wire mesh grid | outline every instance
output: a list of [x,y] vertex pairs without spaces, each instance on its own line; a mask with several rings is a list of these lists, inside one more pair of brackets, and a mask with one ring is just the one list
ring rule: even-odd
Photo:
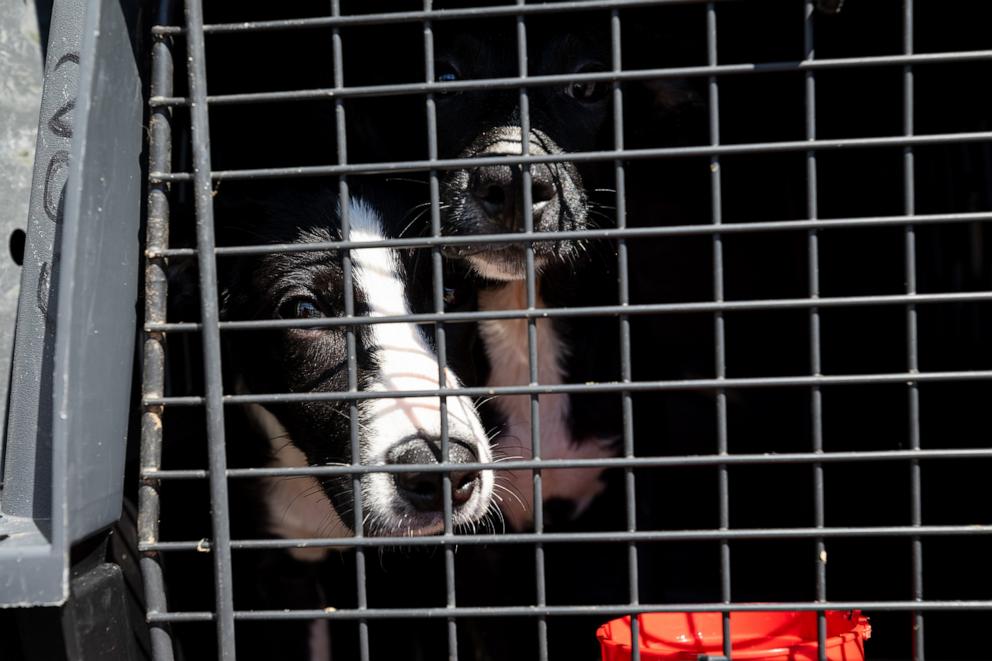
[[[731,658],[731,611],[816,610],[819,659],[827,659],[826,610],[865,610],[872,614],[908,613],[913,622],[898,633],[911,639],[911,658],[940,657],[924,639],[925,612],[981,613],[992,608],[990,594],[966,599],[940,589],[924,592],[924,540],[985,538],[992,530],[989,521],[924,524],[923,462],[980,461],[992,458],[987,439],[971,447],[921,443],[921,388],[929,384],[982,384],[992,379],[992,370],[969,365],[937,370],[920,367],[920,307],[987,303],[992,297],[989,287],[921,292],[917,281],[918,227],[979,226],[992,218],[988,209],[919,213],[915,188],[917,149],[989,143],[992,130],[915,132],[914,68],[989,62],[992,50],[914,52],[914,1],[905,0],[886,19],[901,22],[901,53],[817,59],[814,27],[823,17],[812,0],[801,0],[802,58],[788,61],[721,63],[718,17],[728,2],[597,0],[435,9],[429,0],[418,10],[348,14],[333,0],[327,17],[205,24],[200,0],[186,0],[182,22],[164,0],[152,33],[142,441],[139,536],[155,659],[173,659],[173,632],[192,622],[213,622],[219,659],[235,657],[235,622],[325,620],[358,622],[358,658],[370,659],[370,622],[439,618],[446,623],[448,658],[458,658],[463,620],[522,617],[536,621],[536,657],[555,658],[547,627],[552,618],[589,614],[605,619],[649,612],[722,612],[722,654]],[[406,466],[233,467],[227,466],[225,415],[237,405],[317,401],[349,402],[352,457],[360,457],[358,401],[384,397],[438,396],[442,413],[440,464]],[[537,232],[528,213],[521,233],[453,237],[442,233],[441,177],[454,168],[519,164],[524,208],[532,208],[532,167],[560,162],[609,164],[613,169],[615,227]],[[606,83],[612,105],[612,148],[564,154],[528,154],[528,140],[521,140],[521,155],[463,158],[439,153],[437,95],[485,89],[517,90],[521,135],[531,133],[530,99],[536,89],[577,82]],[[227,257],[340,249],[344,263],[345,316],[310,320],[220,320],[216,260]],[[336,178],[341,212],[342,240],[293,244],[216,246],[213,199],[224,180],[274,180],[301,177]],[[279,329],[344,327],[348,345],[348,390],[322,393],[225,393],[220,342],[225,334]],[[337,163],[301,166],[211,169],[210,113],[218,107],[317,101],[332,103]],[[228,481],[303,475],[320,477],[351,476],[354,498],[353,537],[317,539],[232,539]],[[208,94],[205,40],[212,36],[317,30],[331,31],[333,87],[316,89]],[[355,564],[355,608],[235,610],[232,552],[306,548],[348,549]],[[447,397],[528,396],[533,456],[497,464],[449,462]],[[513,310],[445,310],[444,247],[523,241],[526,246],[525,307]],[[441,387],[384,394],[362,391],[358,380],[356,337],[362,326],[384,323],[412,323],[433,326]],[[819,137],[817,90],[819,76],[869,69],[901,72],[901,129],[890,135]],[[526,320],[529,367],[528,385],[451,387],[445,383],[450,325],[500,319]],[[363,531],[362,475],[403,470],[440,472],[443,477],[444,531],[425,537],[373,537]],[[372,319],[356,313],[349,251],[377,247],[430,251],[432,310]],[[541,384],[538,372],[538,321],[583,316],[616,319],[620,378],[612,382]],[[706,144],[626,147],[624,84],[667,80],[697,80],[705,94]],[[534,243],[597,238],[615,246],[617,300],[607,305],[540,307]],[[611,458],[541,459],[540,395],[614,393],[621,405],[620,451]],[[533,470],[533,530],[489,534],[456,532],[452,523],[452,469]],[[349,238],[350,178],[368,174],[425,173],[430,215],[428,236],[367,241]],[[725,222],[724,161],[742,155],[795,155],[803,159],[804,218]],[[706,159],[709,223],[628,225],[628,167],[632,162]],[[900,212],[842,216],[821,213],[822,154],[875,149],[898,150],[902,199]],[[349,161],[347,101],[399,95],[422,97],[426,115],[427,159],[371,163]],[[721,129],[729,108],[719,95],[726,81],[772,74],[801,76],[803,135],[800,139],[721,141]],[[901,232],[902,292],[824,295],[823,232],[851,229]],[[481,80],[437,81],[435,72],[434,26],[448,21],[501,18],[514,21],[517,75]],[[636,379],[631,320],[704,314],[712,325],[712,376]],[[804,236],[806,290],[804,294],[745,299],[728,295],[726,242],[736,237],[759,239],[782,231]],[[622,61],[625,10],[668,6],[697,5],[704,20],[696,40],[705,43],[705,65],[627,69]],[[634,396],[640,393],[701,393],[712,398],[715,450],[711,453],[639,454],[635,446]],[[711,291],[701,300],[639,302],[631,299],[630,248],[643,242],[680,239],[708,241]],[[619,472],[623,506],[622,525],[606,530],[545,530],[543,478],[553,469],[603,467]],[[896,309],[903,317],[901,367],[889,371],[825,370],[823,332],[830,310]],[[535,75],[527,68],[531,17],[599,11],[609,27],[609,63],[601,72]],[[626,595],[620,603],[554,603],[547,598],[545,553],[549,546],[569,543],[622,545]],[[831,599],[827,579],[827,544],[852,539],[866,544],[885,539],[909,542],[906,597]],[[905,431],[905,443],[882,449],[826,449],[830,388],[891,387],[902,392],[907,419],[888,423]],[[394,24],[420,25],[424,81],[347,86],[343,29]],[[366,574],[371,553],[389,545],[443,549],[444,606],[383,608],[370,605]],[[698,488],[715,488],[717,519],[712,526],[665,529],[638,526],[638,469],[694,469],[711,469],[717,479]],[[732,314],[789,312],[804,315],[806,364],[787,373],[762,375],[727,369]],[[910,514],[903,524],[830,524],[825,473],[830,466],[891,466],[908,473],[908,489],[893,486]],[[455,549],[476,546],[499,550],[515,546],[531,549],[535,583],[532,602],[494,606],[458,605]],[[732,580],[734,545],[762,541],[810,543],[812,598],[742,600]],[[784,497],[812,500],[812,525],[753,525],[735,524],[731,482],[735,468],[797,466],[806,472],[804,491]],[[734,450],[730,405],[739,392],[784,390],[806,397],[807,448]],[[703,541],[717,545],[718,588],[713,599],[678,598],[651,602],[641,598],[644,545]],[[170,481],[208,481],[212,530],[210,539],[162,539],[159,533],[160,489]],[[168,608],[163,556],[208,551],[213,562],[215,602],[210,610],[185,611]],[[168,409],[198,407],[205,411],[208,458],[205,468],[163,468],[163,415]],[[203,394],[168,394],[166,340],[195,334],[202,339]],[[195,259],[199,276],[199,321],[167,321],[169,265]],[[181,186],[191,187],[196,224],[195,248],[170,244],[170,204]],[[186,58],[188,92],[174,94],[174,63]],[[191,144],[174,141],[173,125],[188,111]],[[174,150],[190,152],[190,170],[173,172]],[[635,641],[640,619],[631,617]]]

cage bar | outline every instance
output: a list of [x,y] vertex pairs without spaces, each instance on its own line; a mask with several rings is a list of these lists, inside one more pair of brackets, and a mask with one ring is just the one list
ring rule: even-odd
[[[717,310],[714,315],[715,356],[716,382],[720,385],[716,388],[717,440],[717,454],[727,455],[729,450],[726,391],[722,386],[726,376],[726,357],[724,312]],[[722,187],[719,154],[710,154],[711,223],[715,226],[722,226]],[[709,76],[708,81],[708,113],[710,146],[716,149],[720,144],[719,86],[716,76]],[[713,272],[713,300],[719,303],[724,301],[723,256],[722,236],[719,232],[712,234]],[[730,530],[729,477],[729,468],[725,464],[718,466],[719,524],[721,530]],[[730,550],[728,540],[720,539],[720,588],[722,601],[729,605],[732,601]],[[716,4],[711,2],[706,5],[706,36],[708,65],[716,65],[718,60]],[[729,658],[731,653],[731,632],[730,611],[723,611],[723,654]]]
[[[566,161],[574,162],[651,159],[767,153],[805,152],[811,150],[821,150],[956,144],[992,141],[992,130],[907,136],[891,136],[841,139],[822,139],[811,142],[803,140],[679,147],[668,147],[599,151],[575,152],[565,155],[556,154],[440,159],[421,161],[403,161],[361,164],[222,170],[213,171],[211,175],[214,180],[235,179],[258,179],[319,176],[337,176],[349,174],[370,174],[410,172],[434,169],[443,170],[499,164],[521,164],[552,163]],[[187,172],[162,173],[152,172],[153,182],[191,181],[192,175]]]
[[[811,229],[807,235],[807,246],[809,299],[814,302],[820,297],[819,270],[819,246],[817,229]],[[811,390],[812,436],[812,448],[814,453],[823,453],[823,425],[822,392],[819,386],[813,386]],[[820,322],[819,307],[813,306],[809,311],[810,338],[809,343],[811,374],[822,375],[820,340]],[[816,141],[816,104],[814,71],[809,70],[804,73],[806,118],[805,127],[807,140]],[[818,217],[816,152],[811,151],[806,153],[807,199],[807,218],[814,222]],[[817,528],[825,527],[824,496],[824,473],[822,463],[816,462],[812,465],[813,471],[814,523]],[[824,540],[817,538],[815,542],[815,592],[817,601],[826,601],[826,566],[827,552]],[[815,10],[812,0],[806,0],[804,8],[804,60],[813,61],[815,57],[814,38],[814,22]],[[817,620],[818,661],[826,661],[826,648],[827,632],[825,612],[819,610]]]
[[[683,612],[688,604],[644,604],[634,607],[626,605],[568,606],[459,607],[454,609],[440,608],[395,608],[356,610],[239,611],[234,614],[237,620],[280,621],[325,619],[330,620],[402,620],[407,619],[525,617],[542,615],[549,617],[580,615],[601,615],[605,617],[619,617],[633,612],[639,614],[654,612]],[[883,612],[910,612],[914,610],[924,610],[936,612],[992,611],[992,600],[938,600],[925,602],[909,601],[843,601],[815,604],[808,601],[753,604],[693,603],[691,607],[694,612],[801,611],[832,610],[869,610]],[[180,613],[165,613],[148,617],[151,622],[193,622],[215,620],[215,614],[211,612],[184,612]]]
[[[438,361],[438,378],[440,388],[446,387],[447,367],[447,349],[445,328],[443,258],[440,244],[431,247],[431,270],[433,303],[438,319],[434,324],[435,344]],[[429,176],[430,225],[432,238],[441,239],[440,193],[439,172],[431,169]],[[427,120],[428,156],[431,160],[438,158],[438,133],[435,96],[429,92],[425,98]],[[423,26],[425,83],[432,84],[435,78],[435,59],[432,21],[424,17]],[[455,608],[457,603],[454,548],[445,547],[445,597],[448,608]],[[451,474],[445,471],[442,475],[443,523],[445,536],[453,533],[453,509]],[[450,436],[449,438],[447,397],[439,396],[441,447],[441,464],[449,463]],[[458,633],[456,620],[450,617],[447,622],[448,654],[450,661],[458,661]],[[424,0],[424,12],[430,17],[433,0]]]
[[[380,241],[335,241],[300,244],[273,244],[266,248],[255,246],[222,246],[215,249],[217,255],[251,255],[256,254],[306,252],[351,248],[390,247],[406,247],[425,248],[439,245],[444,246],[469,245],[480,243],[516,242],[522,238],[536,242],[582,238],[594,239],[609,238],[639,238],[728,234],[762,233],[773,231],[809,231],[814,229],[869,228],[892,226],[902,226],[911,221],[917,224],[948,224],[982,222],[992,220],[992,212],[963,212],[955,213],[839,218],[812,220],[770,221],[747,223],[730,223],[717,227],[710,225],[678,225],[658,227],[629,227],[622,229],[590,229],[582,231],[551,231],[527,234],[521,232],[510,238],[504,234],[467,236],[446,236],[440,239],[434,237],[389,239]],[[194,257],[197,250],[189,248],[172,248],[153,251],[153,256],[172,257]],[[946,296],[967,296],[970,292],[954,292]]]
[[[916,214],[914,153],[911,145],[903,148],[903,168],[904,210],[907,216],[912,217]],[[919,373],[917,311],[915,305],[911,302],[906,306],[907,366],[910,373]],[[906,224],[904,231],[906,293],[913,294],[917,292],[916,261],[916,237],[914,224]],[[920,402],[918,384],[914,381],[908,381],[909,423],[909,448],[918,452],[921,448],[920,427]],[[914,81],[912,64],[907,63],[903,70],[903,127],[906,136],[914,135]],[[911,519],[914,527],[922,526],[922,479],[920,462],[914,459],[910,463]],[[911,555],[912,571],[911,587],[913,599],[923,601],[923,562],[922,539],[914,535],[911,539]],[[916,611],[912,612],[913,623],[913,661],[925,661],[924,631],[924,617],[922,612]],[[913,0],[903,0],[903,46],[905,55],[913,55]]]
[[[541,466],[552,468],[586,468],[593,467],[614,468],[730,465],[875,462],[953,459],[979,459],[992,458],[992,449],[951,449],[943,450],[921,449],[815,453],[811,452],[763,454],[698,455],[653,457],[649,456],[594,459],[565,459],[519,460],[500,462],[500,467],[508,470],[531,469]],[[249,478],[310,475],[319,476],[377,472],[392,473],[420,471],[448,471],[460,468],[479,470],[491,465],[482,463],[440,464],[428,466],[321,466],[294,468],[279,467],[227,469],[228,478]],[[142,471],[142,478],[162,480],[206,479],[210,471],[197,469],[149,469]]]
[[[249,93],[236,93],[207,96],[208,103],[218,105],[231,104],[235,105],[279,101],[300,101],[341,97],[367,97],[463,91],[483,89],[516,89],[522,87],[535,87],[579,81],[615,82],[755,74],[838,69],[853,69],[920,64],[973,62],[992,59],[992,50],[968,51],[840,58],[808,59],[792,61],[639,69],[609,72],[591,72],[562,75],[557,74],[522,77],[479,79],[464,81],[414,83]],[[188,105],[189,98],[164,96],[153,96],[148,103],[151,107]]]
[[[628,315],[621,311],[619,315],[619,330],[621,382],[628,383],[632,381],[630,320]],[[617,241],[618,293],[619,306],[622,310],[630,306],[629,283],[629,264],[626,239],[621,236]],[[626,391],[621,393],[622,441],[624,458],[632,458],[634,454],[633,405],[631,393]],[[626,230],[626,185],[624,162],[618,158],[614,163],[616,218],[616,225],[619,230]],[[614,148],[619,151],[624,150],[623,93],[619,82],[613,81],[612,86]],[[631,466],[624,468],[626,528],[628,532],[636,532],[637,526],[635,475]],[[610,17],[611,66],[614,73],[622,71],[622,26],[619,11],[613,8]],[[636,606],[639,602],[639,574],[637,544],[631,541],[627,547],[629,603]],[[635,614],[631,614],[631,661],[640,661],[640,620]]]
[[225,475],[226,461],[221,355],[216,267],[214,254],[213,191],[210,176],[210,144],[208,110],[206,103],[206,75],[205,52],[202,24],[202,5],[200,0],[185,0],[190,91],[193,102],[190,109],[192,129],[194,177],[201,316],[204,326],[202,334],[204,367],[206,387],[205,404],[207,420],[207,438],[211,473],[210,488],[213,537],[216,547],[214,551],[218,657],[227,661],[235,659],[235,646],[228,493]]
[[[169,184],[149,184],[146,226],[145,299],[145,323],[165,323],[168,289],[167,261],[154,253],[169,246]],[[160,470],[162,449],[162,406],[145,406],[142,411],[140,461],[142,474],[138,492],[139,508],[137,531],[139,543],[155,543],[159,541],[160,480],[148,475]],[[165,393],[166,345],[164,331],[145,330],[143,344],[142,397],[160,396]],[[155,108],[149,113],[149,170],[171,171],[172,146],[172,111],[166,108]],[[148,613],[168,613],[166,590],[160,553],[151,551],[143,553],[139,562]],[[155,36],[152,46],[152,59],[150,95],[171,94],[174,74],[171,35]],[[173,643],[168,623],[151,624],[149,631],[153,657],[158,661],[171,661],[173,657]],[[171,1],[165,0],[158,7],[157,21],[161,24],[171,24]]]
[[[931,383],[992,380],[992,370],[955,371],[910,373],[904,372],[868,374],[774,377],[641,381],[628,383],[603,383],[592,386],[585,384],[564,384],[554,385],[446,388],[442,389],[397,391],[390,393],[395,398],[466,395],[472,397],[496,395],[520,395],[595,392],[690,391],[723,390],[749,388],[795,387],[810,387],[816,385],[853,385],[903,383],[912,380]],[[388,395],[376,392],[323,392],[310,394],[286,393],[240,395],[225,395],[221,401],[226,404],[273,403],[285,402],[377,399]],[[145,398],[145,405],[197,406],[204,403],[204,398],[199,396],[173,396],[175,397]]]
[[[311,18],[220,24],[204,26],[206,32],[231,32],[313,28],[351,24],[366,25],[380,25],[389,23],[420,22],[425,19],[446,20],[508,16],[522,16],[566,12],[577,12],[601,9],[645,7],[643,6],[700,4],[708,0],[569,0],[561,2],[551,2],[534,5],[520,4],[513,6],[494,6],[436,10],[425,9],[421,11],[373,13],[350,16],[315,17]],[[172,34],[181,33],[181,29],[171,26],[156,26],[157,34]]]

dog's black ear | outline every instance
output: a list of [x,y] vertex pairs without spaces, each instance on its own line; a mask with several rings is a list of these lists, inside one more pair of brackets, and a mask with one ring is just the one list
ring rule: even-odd
[[669,116],[700,109],[703,105],[701,97],[693,87],[690,81],[683,79],[653,79],[640,82],[647,95],[648,108],[656,114]]
[[[624,110],[625,132],[631,147],[681,146],[700,143],[706,139],[705,79],[667,77],[634,81],[624,84]],[[706,63],[705,41],[695,38],[705,24],[705,14],[698,6],[651,8],[632,12],[624,18],[623,62],[625,70],[661,69],[697,66]]]
[[[168,266],[169,297],[167,314],[169,322],[195,322],[200,320],[200,301],[199,270],[195,260],[186,259]],[[219,260],[217,273],[218,285],[218,300],[221,318],[226,318],[232,295],[231,284],[237,277],[235,273],[243,260],[239,259]]]
[[676,79],[653,79],[635,82],[626,89],[624,93],[626,133],[630,137],[631,147],[651,147],[682,146],[699,144],[706,139],[705,104],[702,96],[695,86],[693,81]]
[[[254,244],[258,243],[261,237],[259,226],[264,215],[265,206],[257,193],[253,196],[244,188],[236,185],[220,189],[214,199],[214,220],[215,240],[217,247]],[[169,266],[170,299],[169,310],[170,318],[179,321],[197,321],[200,317],[200,303],[199,270],[195,259],[185,259],[174,263]],[[217,292],[221,318],[226,318],[230,310],[233,284],[239,281],[245,269],[246,257],[224,257],[216,260]]]

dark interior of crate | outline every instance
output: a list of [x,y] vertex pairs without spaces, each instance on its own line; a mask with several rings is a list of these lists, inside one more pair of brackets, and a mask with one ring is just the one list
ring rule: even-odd
[[[911,449],[915,433],[925,450],[988,448],[992,381],[976,377],[919,381],[919,421],[912,419],[907,381],[856,377],[907,372],[907,305],[830,304],[819,309],[821,374],[855,378],[821,386],[823,452],[896,452]],[[903,455],[822,464],[827,600],[874,603],[869,659],[907,659],[913,654],[913,614],[883,604],[914,599],[912,536],[882,531],[914,524],[910,461]],[[953,526],[959,533],[922,535],[922,590],[927,658],[988,659],[988,645],[972,638],[988,619],[987,611],[954,609],[953,601],[990,599],[992,543],[987,535],[961,533],[962,526],[990,523],[989,459],[932,458],[920,462],[922,526]],[[726,378],[769,382],[726,390],[728,454],[807,453],[814,447],[813,387],[774,382],[772,378],[811,375],[811,313],[809,304],[724,309]],[[720,531],[720,471],[727,476],[730,532],[814,527],[814,469],[809,461],[771,462],[637,467],[637,531]],[[919,371],[941,373],[992,369],[990,298],[958,300],[940,294],[992,291],[991,239],[981,219],[970,222],[921,222],[915,226],[915,289],[936,299],[916,305]],[[212,167],[215,171],[337,163],[333,100],[211,106]],[[218,94],[333,87],[332,29],[326,28],[206,35],[208,92]],[[906,224],[850,225],[818,230],[818,295],[825,299],[899,296],[907,293]],[[815,71],[815,133],[819,141],[904,135],[903,66],[822,68]],[[906,216],[904,144],[815,150],[818,219]],[[720,156],[722,223],[733,225],[809,219],[806,151],[758,148]],[[720,143],[753,145],[807,139],[806,78],[798,67],[718,77]],[[800,229],[729,232],[721,235],[724,298],[728,301],[798,301],[811,296],[809,232]],[[628,226],[707,226],[713,222],[710,155],[631,160],[625,164]],[[632,304],[714,301],[714,232],[687,232],[627,240]],[[548,616],[546,635],[535,616],[458,617],[458,658],[538,658],[545,634],[547,659],[596,659],[595,627],[610,618],[600,614]],[[633,381],[708,380],[716,376],[714,311],[672,308],[671,312],[631,317]],[[913,146],[916,215],[992,212],[992,149],[987,141],[950,141]],[[738,602],[808,602],[816,598],[816,539],[768,537],[729,540],[730,600]],[[719,450],[717,401],[713,387],[639,392],[633,398],[636,456],[714,455]],[[992,108],[987,91],[992,59],[914,64],[913,116],[917,135],[990,131]],[[619,533],[612,541],[543,544],[546,604],[561,606],[629,604],[628,540]],[[681,541],[639,541],[636,555],[640,604],[712,603],[721,601],[721,537],[701,535]],[[716,2],[719,64],[768,63],[805,60],[803,2]],[[624,69],[706,66],[706,5],[698,4],[621,8]],[[455,556],[459,607],[517,607],[535,604],[536,546],[524,544],[460,547]],[[341,28],[346,86],[422,81],[423,25],[411,22]],[[816,14],[813,32],[816,60],[902,54],[903,2],[895,0],[849,0],[838,15]],[[368,606],[416,609],[446,605],[444,554],[438,547],[366,551]],[[637,106],[638,82],[624,83],[627,149],[710,144],[708,77],[695,75],[676,82],[689,101],[677,114],[650,114]],[[424,97],[345,100],[347,115],[381,118],[373,150],[351,136],[348,162],[426,159]],[[917,1],[913,50],[917,53],[988,50],[992,7]],[[322,586],[328,602],[342,610],[356,607],[355,563],[347,552],[306,571],[255,550],[234,550],[235,594],[264,567],[280,581]],[[449,652],[446,620],[406,617],[368,622],[371,658],[444,658]],[[206,481],[188,480],[163,485],[161,541],[210,538]],[[176,550],[163,558],[171,612],[213,610],[210,554]],[[198,410],[166,408],[163,468],[203,467],[206,462]],[[327,15],[326,2],[205,3],[207,24]],[[565,532],[624,531],[626,520],[622,471],[616,471],[605,494]],[[198,335],[169,338],[169,396],[200,393]],[[173,185],[172,246],[193,245],[192,202],[189,184]],[[210,621],[173,624],[187,658],[203,658],[215,641]],[[238,654],[250,658],[256,631],[290,651],[292,630],[240,621]],[[188,112],[179,108],[173,126],[173,169],[190,171]],[[359,658],[356,619],[332,620],[336,658]],[[278,180],[215,183],[218,205],[263,186],[302,185]],[[343,13],[421,8],[400,3],[343,3]],[[185,94],[184,39],[176,36],[176,96]],[[610,10],[583,12],[582,20],[610,21]],[[577,20],[567,11],[527,23]],[[232,529],[246,516],[232,496]],[[251,608],[294,608],[260,599]],[[850,528],[879,529],[874,533],[844,535]],[[477,19],[495,25],[515,17]]]

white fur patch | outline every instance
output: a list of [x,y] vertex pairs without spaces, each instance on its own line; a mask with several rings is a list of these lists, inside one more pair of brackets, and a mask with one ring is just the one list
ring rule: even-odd
[[[479,255],[472,255],[467,258],[469,264],[476,273],[486,279],[497,281],[524,281],[527,272],[522,268],[515,268],[500,260],[498,255],[490,259],[484,254]],[[540,273],[546,262],[546,258],[539,256],[535,256],[534,264],[536,273]]]
[[[488,385],[492,387],[531,385],[528,352],[528,321],[524,319],[488,320],[480,322],[480,332],[491,367]],[[567,394],[541,394],[539,398],[540,457],[544,459],[602,458],[615,456],[615,438],[573,438],[569,429],[570,401]],[[494,442],[494,449],[499,455],[527,459],[533,455],[530,395],[497,396],[494,403],[505,418],[506,425]],[[542,494],[544,500],[563,499],[574,503],[576,515],[582,512],[602,490],[601,468],[542,469]],[[503,514],[514,529],[521,530],[531,525],[533,520],[533,470],[498,471],[497,484],[505,486],[514,493],[497,494]],[[563,382],[563,363],[569,350],[555,331],[551,319],[537,319],[538,385],[557,385]],[[500,287],[479,291],[479,310],[526,310],[526,283],[514,281]],[[537,308],[543,307],[543,302],[538,295]]]
[[[436,357],[419,328],[411,323],[381,323],[370,326],[378,374],[368,391],[383,392],[436,389],[440,387],[439,366]],[[381,465],[385,463],[387,453],[401,441],[416,436],[439,438],[441,434],[441,410],[439,397],[416,397],[412,398],[382,398],[363,401],[361,405],[367,426],[363,431],[362,464]],[[370,318],[411,314],[396,252],[385,247],[351,250],[355,286],[363,291]],[[400,528],[412,534],[430,534],[444,527],[437,517],[416,512],[398,499],[391,477],[387,473],[368,474],[365,493],[370,511],[380,517],[377,523],[388,528]],[[482,426],[471,400],[466,397],[447,397],[447,423],[449,436],[471,444],[480,462],[491,462],[492,455]],[[382,239],[384,235],[377,213],[361,200],[353,200],[350,211],[351,241],[373,241]],[[455,514],[454,525],[470,523],[481,519],[490,507],[493,479],[492,471],[481,471],[480,486]],[[445,387],[460,388],[460,381],[450,369],[445,369]]]
[[521,132],[519,127],[507,128],[504,132],[504,138],[495,143],[486,149],[484,153],[486,156],[503,155],[522,155],[522,145]]

